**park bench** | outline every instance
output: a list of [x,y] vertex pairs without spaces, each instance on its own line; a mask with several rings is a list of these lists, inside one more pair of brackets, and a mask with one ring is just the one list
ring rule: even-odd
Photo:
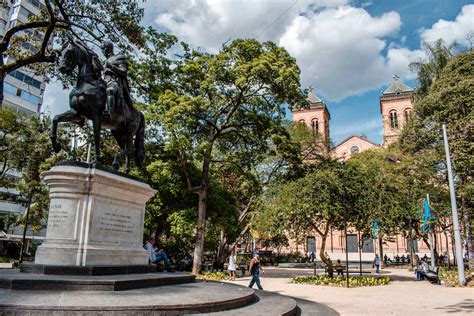
[[422,270],[421,274],[422,278],[426,279],[430,282],[434,284],[441,284],[438,273],[439,272],[439,268],[435,266],[435,270],[430,270],[427,272],[423,272]]
[[[351,274],[360,274],[360,270],[351,270],[349,269],[348,273]],[[327,277],[328,272],[328,268],[325,264],[324,268],[325,270],[325,274]],[[369,274],[372,272],[368,271],[362,270],[362,274]],[[344,274],[347,274],[345,273],[346,269],[346,266],[342,266]],[[334,270],[334,274],[338,274],[334,266],[333,268]]]

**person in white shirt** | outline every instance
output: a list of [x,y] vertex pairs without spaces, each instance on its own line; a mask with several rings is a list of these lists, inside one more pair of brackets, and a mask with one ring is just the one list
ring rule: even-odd
[[159,252],[155,252],[155,245],[156,241],[154,237],[150,237],[147,242],[145,246],[148,255],[149,261],[150,263],[157,264],[161,261],[163,260],[169,272],[171,269],[171,264],[166,254],[163,249],[160,249]]
[[232,250],[231,254],[229,258],[229,262],[228,269],[230,275],[230,279],[231,281],[235,281],[236,269],[236,259],[235,250]]

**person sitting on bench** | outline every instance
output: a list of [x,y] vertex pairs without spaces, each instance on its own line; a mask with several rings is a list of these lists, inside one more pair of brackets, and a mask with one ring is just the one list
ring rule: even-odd
[[156,241],[154,237],[150,237],[145,247],[147,251],[149,262],[158,265],[160,261],[164,261],[166,267],[168,272],[173,272],[172,267],[171,269],[171,264],[166,254],[163,249],[160,249],[156,254],[155,249],[155,245]]
[[344,269],[340,260],[341,259],[337,259],[337,261],[335,265],[335,267],[338,277],[339,275],[343,276],[343,271]]

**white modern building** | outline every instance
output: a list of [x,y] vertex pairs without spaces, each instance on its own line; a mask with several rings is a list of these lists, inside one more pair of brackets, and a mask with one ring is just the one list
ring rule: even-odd
[[[36,75],[34,71],[25,67],[23,67],[7,74],[4,81],[4,98],[2,106],[10,107],[19,113],[30,115],[40,115],[45,87],[45,82],[41,76]],[[25,197],[20,197],[20,192],[14,189],[0,187],[0,252],[1,254],[6,242],[21,240],[23,227],[19,226],[13,227],[8,224],[11,218],[24,214],[27,202],[25,201]],[[0,40],[2,40],[7,30],[16,25],[26,22],[30,17],[38,14],[41,10],[45,10],[44,0],[17,0],[12,3],[6,1],[0,8]],[[37,49],[32,43],[26,41],[22,43],[22,48],[26,51],[35,53]],[[18,180],[20,176],[16,170],[9,170],[7,176]],[[7,64],[13,61],[13,56],[3,56],[4,63]],[[27,235],[27,239],[32,239],[34,234],[29,229]],[[40,235],[44,235],[43,231]]]
[[[42,77],[35,75],[35,72],[27,68],[23,67],[7,74],[4,81],[4,101],[3,105],[13,108],[17,112],[26,114],[35,115],[40,113],[45,88],[45,84]],[[12,5],[7,1],[6,7],[0,7],[0,41],[8,29],[18,24],[26,22],[28,18],[37,14],[45,8],[43,0],[16,0]],[[21,47],[26,50],[34,53],[38,49],[32,43],[24,42]],[[4,63],[7,64],[14,58],[10,56],[4,56]]]

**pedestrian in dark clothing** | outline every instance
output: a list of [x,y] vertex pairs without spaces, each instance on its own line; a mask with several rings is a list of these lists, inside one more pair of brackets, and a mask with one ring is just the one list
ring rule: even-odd
[[250,287],[251,289],[256,282],[258,289],[263,290],[262,286],[261,285],[259,276],[260,270],[263,274],[265,272],[264,271],[260,263],[258,254],[257,253],[251,261],[250,264],[249,272],[251,276],[252,274],[252,279],[249,285],[249,289]]

